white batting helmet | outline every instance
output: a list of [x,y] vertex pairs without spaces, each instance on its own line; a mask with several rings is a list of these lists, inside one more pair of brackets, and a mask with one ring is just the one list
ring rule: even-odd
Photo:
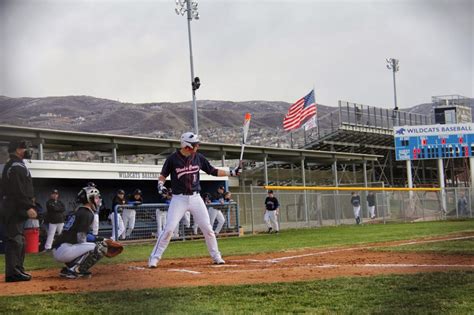
[[199,136],[195,134],[192,132],[185,132],[187,133],[183,133],[181,137],[181,148],[183,148],[188,147],[193,148],[193,146],[200,143]]

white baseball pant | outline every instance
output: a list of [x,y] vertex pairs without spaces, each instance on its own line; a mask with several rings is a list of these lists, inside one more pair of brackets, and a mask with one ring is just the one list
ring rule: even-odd
[[76,244],[62,243],[58,248],[53,250],[53,256],[57,262],[68,263],[90,251],[94,250],[97,244],[90,242],[86,242],[84,243]]
[[[183,222],[183,224],[185,227],[190,228],[191,224],[191,215],[189,211],[186,211],[183,216],[180,222]],[[174,235],[175,237],[179,237],[179,226],[180,228],[179,222],[174,231]]]
[[353,206],[354,217],[356,218],[360,217],[360,212],[361,208],[360,205],[358,206]]
[[375,217],[375,206],[368,206],[368,208],[370,215],[371,219],[374,219]]
[[279,227],[276,212],[276,210],[271,211],[267,210],[266,211],[264,215],[264,220],[267,225],[268,228],[272,228],[272,224],[275,231],[279,231]]
[[92,233],[92,234],[97,236],[99,231],[99,215],[98,213],[94,213],[94,219],[91,225]]
[[122,214],[124,226],[126,230],[125,235],[127,237],[129,237],[131,235],[135,225],[136,210],[130,209],[123,209],[123,214]]
[[152,252],[151,251],[150,259],[160,259],[169,244],[174,231],[179,222],[188,209],[204,234],[206,243],[210,256],[215,260],[221,259],[221,255],[219,251],[215,234],[210,224],[207,208],[198,192],[192,195],[173,195],[168,211],[167,221],[163,232],[159,237]]
[[[120,239],[125,239],[125,226],[121,215],[119,214],[121,213],[117,213],[117,221],[118,227],[117,234]],[[114,240],[115,240],[115,221],[114,217],[115,213],[113,212],[109,215],[108,219],[111,220],[112,224],[112,234],[111,239]]]
[[222,211],[219,210],[212,207],[209,207],[209,214],[211,226],[213,227],[214,225],[215,220],[217,219],[218,224],[215,230],[215,234],[219,234],[225,222],[225,218],[222,212]]
[[46,242],[44,248],[48,250],[52,248],[52,244],[54,239],[54,237],[57,233],[57,235],[61,234],[63,229],[64,223],[59,223],[55,224],[53,223],[49,223],[48,226],[48,233]]
[[156,208],[156,214],[157,228],[157,232],[156,237],[160,237],[159,236],[162,232],[166,224],[167,211],[163,211],[158,208],[157,210]]

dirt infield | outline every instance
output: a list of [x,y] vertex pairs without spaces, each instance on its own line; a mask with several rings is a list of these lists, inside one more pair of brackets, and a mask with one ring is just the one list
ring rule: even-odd
[[70,280],[59,278],[57,269],[32,271],[33,280],[29,282],[15,283],[0,282],[0,295],[14,295],[56,293],[72,293],[94,291],[132,290],[149,288],[212,285],[226,285],[300,281],[347,276],[367,276],[383,274],[402,274],[454,270],[474,270],[474,255],[452,255],[386,252],[376,252],[369,249],[385,246],[393,246],[461,239],[474,238],[474,234],[458,236],[372,244],[361,246],[299,250],[265,254],[240,256],[227,256],[225,265],[212,265],[209,258],[189,259],[163,259],[157,269],[148,269],[145,262],[111,265],[99,265],[92,268],[94,278]]

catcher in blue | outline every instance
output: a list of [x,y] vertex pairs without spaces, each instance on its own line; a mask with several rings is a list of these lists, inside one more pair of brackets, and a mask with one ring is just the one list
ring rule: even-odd
[[218,248],[216,237],[211,225],[207,209],[200,195],[200,182],[199,171],[201,170],[210,175],[217,176],[238,176],[240,173],[240,166],[233,169],[224,170],[214,168],[204,156],[197,152],[200,142],[198,136],[191,132],[186,132],[181,137],[181,148],[169,156],[166,160],[164,164],[158,180],[158,192],[161,194],[166,191],[164,184],[167,176],[171,175],[171,185],[173,196],[168,211],[167,221],[163,231],[159,236],[149,258],[148,265],[151,268],[156,268],[158,263],[167,247],[173,234],[175,228],[186,211],[190,211],[205,237],[206,244],[210,255],[215,264],[224,264],[225,262],[222,258]]
[[65,267],[61,269],[59,276],[71,279],[92,275],[89,269],[99,261],[103,256],[112,257],[118,255],[123,249],[120,243],[105,239],[91,234],[91,227],[93,223],[95,214],[100,207],[102,201],[99,190],[96,187],[88,186],[81,189],[76,200],[81,204],[70,217],[64,226],[63,232],[53,244],[53,256],[57,262],[65,263]]

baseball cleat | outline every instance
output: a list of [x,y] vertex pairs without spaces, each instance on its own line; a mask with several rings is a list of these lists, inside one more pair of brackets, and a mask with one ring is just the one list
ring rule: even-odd
[[271,232],[272,234],[272,228],[271,227],[267,229],[269,230],[266,232],[270,234]]
[[157,267],[159,260],[160,259],[154,258],[150,258],[148,262],[148,267],[151,268],[157,268]]
[[213,260],[214,264],[218,265],[222,265],[226,263],[225,262],[222,258],[218,258]]
[[76,279],[80,277],[81,275],[65,267],[63,268],[62,268],[59,275],[64,278],[71,279]]

